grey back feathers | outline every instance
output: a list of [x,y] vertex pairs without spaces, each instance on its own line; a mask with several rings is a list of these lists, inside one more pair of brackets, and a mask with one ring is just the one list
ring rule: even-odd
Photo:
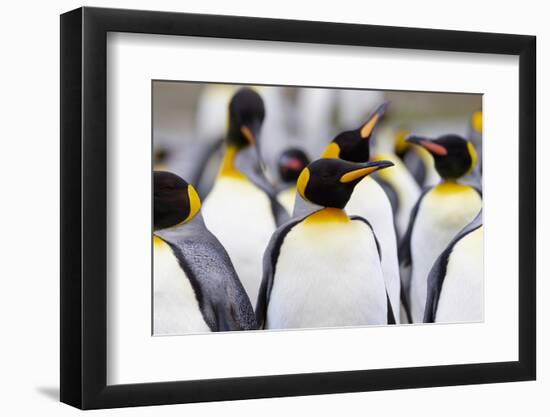
[[200,309],[205,321],[212,331],[252,330],[257,328],[254,311],[247,295],[238,277],[227,253],[215,236],[207,230],[199,212],[194,218],[183,226],[161,230],[154,233],[170,246],[180,265],[186,274],[196,294]]

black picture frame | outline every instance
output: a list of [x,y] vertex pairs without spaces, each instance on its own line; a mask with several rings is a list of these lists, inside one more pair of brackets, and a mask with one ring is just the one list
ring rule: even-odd
[[[61,15],[61,353],[61,401],[79,408],[86,409],[337,393],[532,380],[536,378],[536,45],[534,36],[302,21],[84,7]],[[106,42],[108,32],[122,32],[342,45],[519,55],[519,198],[519,361],[506,362],[266,376],[122,385],[106,385],[107,345],[106,341],[107,257],[107,180]]]

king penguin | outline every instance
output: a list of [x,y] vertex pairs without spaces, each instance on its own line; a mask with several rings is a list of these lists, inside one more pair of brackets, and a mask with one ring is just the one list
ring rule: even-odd
[[249,299],[225,250],[217,239],[207,229],[200,213],[200,200],[194,188],[181,178],[172,173],[156,171],[153,178],[154,184],[154,295],[153,303],[154,315],[153,333],[156,335],[257,329],[255,315]]
[[281,180],[280,190],[277,195],[277,199],[281,204],[289,213],[293,213],[295,199],[296,197],[296,182],[302,170],[311,162],[303,150],[294,146],[283,151],[280,156],[278,162],[278,166],[279,176]]
[[240,88],[232,98],[229,105],[229,126],[225,141],[225,152],[218,175],[212,189],[204,201],[203,213],[206,224],[226,249],[251,301],[255,305],[262,274],[262,254],[277,226],[288,219],[287,211],[277,202],[274,188],[264,175],[259,149],[259,134],[265,115],[264,103],[260,95],[250,88]]
[[[382,270],[393,311],[399,311],[400,303],[400,279],[396,233],[392,206],[386,193],[380,184],[370,176],[366,176],[358,182],[346,206],[346,210],[349,214],[358,215],[366,219],[371,225],[379,241],[382,255]],[[335,158],[352,162],[368,162],[370,157],[370,139],[376,125],[386,110],[388,103],[384,103],[376,109],[362,126],[356,130],[346,131],[336,136],[325,149],[322,158]]]
[[388,160],[394,163],[392,169],[379,171],[376,175],[376,179],[386,192],[391,201],[394,212],[395,225],[398,239],[403,236],[407,228],[411,212],[421,192],[421,188],[396,152],[397,145],[403,135],[404,129],[397,129],[394,127],[388,125],[377,129],[376,139],[372,153],[371,160]]
[[409,225],[400,248],[400,260],[404,266],[410,265],[411,269],[410,277],[403,281],[407,292],[412,322],[423,322],[426,303],[428,274],[437,257],[442,253],[459,231],[474,219],[481,209],[482,203],[480,192],[471,186],[460,183],[459,179],[467,175],[475,166],[477,157],[473,144],[458,135],[445,135],[433,140],[416,136],[409,136],[408,142],[424,148],[432,155],[438,172],[442,179],[438,185],[424,190],[411,214]]
[[299,196],[321,208],[301,218],[289,221],[275,232],[264,255],[264,266],[262,283],[256,308],[257,321],[267,329],[305,328],[368,325],[376,325],[394,323],[394,318],[384,282],[377,239],[368,221],[358,216],[348,216],[344,209],[356,185],[366,176],[377,170],[391,166],[391,162],[385,161],[362,163],[354,163],[336,159],[320,159],[312,163],[302,171],[297,183]]
[[428,276],[428,286],[427,299],[423,322],[466,322],[481,321],[483,317],[483,235],[482,212],[480,212],[474,220],[459,232],[435,262]]

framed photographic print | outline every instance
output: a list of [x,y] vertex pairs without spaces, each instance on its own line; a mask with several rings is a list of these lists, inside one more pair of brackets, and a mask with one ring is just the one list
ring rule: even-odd
[[61,401],[85,409],[517,381],[536,379],[535,240],[535,37],[530,36],[145,11],[82,8],[61,15]]

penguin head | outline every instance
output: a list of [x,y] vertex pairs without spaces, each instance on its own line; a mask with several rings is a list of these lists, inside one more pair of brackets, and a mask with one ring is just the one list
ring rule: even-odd
[[448,134],[435,139],[430,139],[418,136],[409,136],[406,141],[422,147],[430,152],[434,159],[436,170],[443,179],[457,179],[466,175],[476,166],[477,155],[472,143],[457,135]]
[[192,219],[199,212],[201,205],[200,199],[194,187],[178,176],[172,173],[161,171],[154,171],[154,175],[153,179],[154,191],[153,199],[154,203],[154,230],[160,230],[186,223]]
[[288,183],[295,183],[303,169],[310,163],[309,159],[303,150],[296,148],[288,148],[279,156],[278,165],[279,174],[283,182]]
[[337,158],[353,162],[365,162],[369,160],[370,156],[370,139],[373,131],[378,122],[385,112],[389,104],[386,102],[381,105],[375,110],[364,124],[360,128],[353,130],[343,132],[337,135],[328,145],[322,154],[322,158]]
[[392,166],[392,162],[383,160],[363,163],[358,163],[346,161],[338,159],[324,158],[315,161],[308,165],[301,173],[297,182],[297,189],[301,197],[305,200],[320,206],[343,209],[351,196],[354,188],[364,177],[378,170]]
[[259,94],[250,88],[245,87],[238,90],[233,96],[229,105],[229,129],[227,137],[228,144],[233,145],[240,149],[251,145],[256,146],[259,135],[265,116],[265,109],[263,100]]

